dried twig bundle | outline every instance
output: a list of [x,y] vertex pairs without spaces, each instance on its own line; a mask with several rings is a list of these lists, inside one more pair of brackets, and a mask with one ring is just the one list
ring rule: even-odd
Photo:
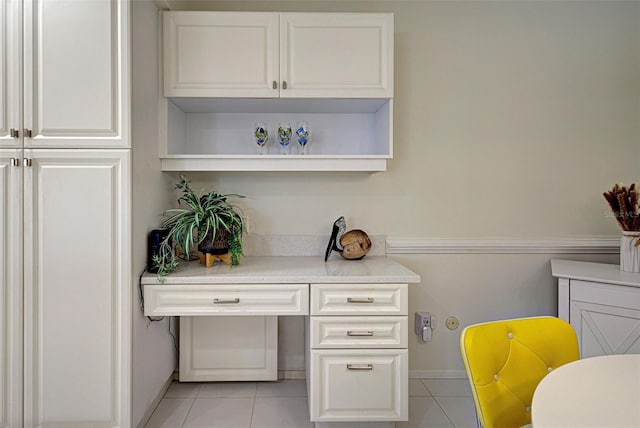
[[623,231],[640,231],[640,191],[634,182],[627,188],[622,184],[615,184],[610,191],[603,193],[603,195],[609,204],[617,220]]

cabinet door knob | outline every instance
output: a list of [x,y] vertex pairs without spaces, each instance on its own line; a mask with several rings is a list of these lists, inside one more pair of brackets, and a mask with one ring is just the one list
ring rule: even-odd
[[273,89],[277,89],[277,81],[274,80],[272,83],[272,87]]
[[19,165],[19,159],[17,158],[11,158],[10,160],[10,164],[15,167],[18,167]]
[[10,136],[13,138],[19,138],[19,131],[17,129],[11,128],[10,131]]
[[30,129],[26,129],[26,128],[22,131],[24,132],[24,136],[28,138],[32,138],[32,131]]
[[287,83],[286,81],[282,81],[282,89],[286,90],[287,88]]
[[23,166],[26,167],[31,167],[32,165],[32,160],[29,158],[23,158]]
[[348,370],[360,370],[369,371],[373,370],[373,364],[347,364],[346,366]]

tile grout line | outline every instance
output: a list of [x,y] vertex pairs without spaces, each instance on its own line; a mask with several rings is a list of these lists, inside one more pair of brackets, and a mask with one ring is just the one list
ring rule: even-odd
[[189,408],[181,425],[181,428],[184,428],[185,425],[191,412],[200,391],[202,387],[202,384],[199,384],[194,397],[190,397],[192,400],[191,404]]
[[192,400],[191,405],[190,405],[188,410],[185,415],[184,419],[181,425],[181,428],[184,428],[194,404],[195,404],[196,398],[197,397],[190,397]]
[[451,419],[445,410],[438,401],[434,395],[433,397],[432,397],[437,406],[441,409],[442,412],[450,423],[451,424],[453,428],[456,428],[456,426],[454,422]]

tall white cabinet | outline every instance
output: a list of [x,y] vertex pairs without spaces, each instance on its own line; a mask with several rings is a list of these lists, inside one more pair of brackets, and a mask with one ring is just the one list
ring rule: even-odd
[[1,6],[1,50],[0,165],[1,208],[0,245],[0,313],[1,350],[0,426],[15,427],[77,426],[129,427],[130,423],[130,332],[131,328],[130,201],[131,178],[129,128],[129,4],[127,0],[62,1],[44,0],[23,1],[7,0]]

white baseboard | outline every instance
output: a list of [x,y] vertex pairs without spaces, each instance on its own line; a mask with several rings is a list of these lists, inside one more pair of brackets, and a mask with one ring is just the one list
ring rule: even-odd
[[409,379],[431,379],[435,378],[448,379],[467,378],[466,370],[409,370]]
[[174,379],[174,373],[167,379],[167,380],[160,390],[158,394],[149,407],[146,411],[140,422],[136,426],[136,428],[143,428],[148,422],[160,402],[171,385]]
[[620,245],[620,237],[605,237],[547,238],[423,238],[419,237],[407,238],[399,238],[387,237],[386,248],[387,254],[450,254],[467,253],[474,254],[478,253],[495,254],[614,254],[619,253]]

